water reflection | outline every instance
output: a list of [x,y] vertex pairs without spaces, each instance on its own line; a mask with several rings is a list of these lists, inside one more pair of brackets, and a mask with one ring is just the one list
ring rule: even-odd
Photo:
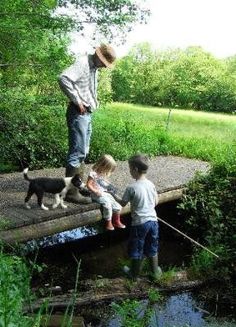
[[[236,327],[236,323],[235,320],[228,320],[227,318],[213,317],[203,309],[205,303],[199,303],[199,301],[195,300],[193,293],[189,292],[184,292],[178,294],[172,295],[168,297],[161,303],[156,304],[152,306],[152,315],[148,325],[144,325],[147,327]],[[122,327],[122,321],[120,316],[117,315],[111,319],[107,323],[103,322],[100,326],[107,327]],[[138,318],[142,319],[146,310],[149,302],[145,300],[140,302],[140,307],[137,308]]]
[[[152,309],[153,309],[153,314],[150,323],[147,327],[200,327],[207,326],[203,318],[203,313],[201,310],[197,309],[197,305],[190,292],[185,292],[187,293],[183,293],[170,296],[164,303],[160,304],[155,304]],[[122,325],[120,317],[117,316],[109,321],[106,327],[121,327]],[[143,309],[140,309],[145,305],[145,301],[141,301],[139,311]]]
[[[196,309],[196,304],[190,293],[183,293],[181,294],[173,295],[168,299],[163,308],[161,308],[156,304],[154,308],[155,315],[154,313],[155,319],[153,318],[150,326],[169,327],[189,327],[187,326],[195,327],[199,327],[205,325],[202,312]],[[158,323],[156,326],[156,320]]]
[[37,250],[35,249],[50,247],[55,245],[62,244],[73,241],[82,239],[87,237],[94,236],[103,232],[103,230],[101,226],[97,225],[92,225],[94,226],[85,226],[81,227],[71,230],[66,231],[49,236],[34,240],[25,243],[24,247],[26,251],[27,252],[31,252]]

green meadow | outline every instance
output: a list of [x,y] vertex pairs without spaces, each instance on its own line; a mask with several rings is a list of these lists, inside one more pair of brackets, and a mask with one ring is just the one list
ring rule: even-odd
[[235,156],[236,150],[236,116],[225,114],[202,112],[190,110],[161,108],[121,103],[112,103],[101,109],[95,113],[93,131],[93,138],[91,148],[91,159],[99,153],[111,153],[116,159],[123,160],[127,159],[130,155],[136,152],[145,152],[152,156],[159,155],[175,155],[204,160],[212,162],[221,163],[225,162],[230,157]]

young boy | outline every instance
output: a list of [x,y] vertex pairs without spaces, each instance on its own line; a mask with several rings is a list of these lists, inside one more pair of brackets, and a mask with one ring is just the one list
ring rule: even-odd
[[[136,180],[132,184],[127,187],[123,195],[122,199],[115,199],[123,206],[130,202],[131,209],[131,216],[132,218],[130,235],[128,243],[128,254],[131,259],[131,268],[129,271],[131,278],[136,279],[140,272],[142,261],[144,256],[148,257],[154,279],[159,277],[161,273],[161,269],[158,265],[158,223],[155,208],[158,201],[158,197],[156,189],[153,183],[146,178],[146,174],[148,169],[148,160],[147,156],[140,154],[136,154],[129,159],[129,167],[131,176]],[[126,267],[126,273],[128,271],[128,267]]]

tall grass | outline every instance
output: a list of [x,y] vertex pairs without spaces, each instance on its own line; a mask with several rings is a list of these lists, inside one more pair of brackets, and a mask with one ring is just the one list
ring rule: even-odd
[[[36,300],[36,296],[31,292],[30,283],[33,273],[24,259],[14,255],[5,254],[0,243],[0,327],[33,327],[48,326],[52,312],[52,308],[49,308],[48,303],[50,296],[46,299],[35,313],[31,310],[33,301]],[[80,262],[75,258],[77,265],[77,270],[75,280],[75,286],[70,300],[62,318],[60,325],[60,327],[71,327],[73,325],[73,320],[77,294],[80,268]],[[30,263],[33,264],[32,270],[36,267],[35,263]]]
[[9,256],[3,253],[1,248],[0,250],[0,326],[23,326],[21,327],[33,326],[32,319],[28,317],[23,314],[23,307],[24,303],[29,301],[30,295],[30,289],[29,285],[30,281],[30,278],[27,267],[21,259],[15,256]]
[[230,156],[235,156],[236,150],[236,116],[224,114],[220,114],[201,112],[190,110],[174,109],[162,108],[151,107],[119,103],[112,103],[94,113],[94,122],[93,135],[90,156],[91,160],[95,160],[96,155],[106,152],[111,154],[117,159],[122,160],[126,159],[135,152],[145,152],[151,155],[176,155],[181,156],[214,162],[224,162]]

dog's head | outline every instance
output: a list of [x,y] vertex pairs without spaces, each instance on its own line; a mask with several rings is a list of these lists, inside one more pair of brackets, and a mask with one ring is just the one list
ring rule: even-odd
[[71,180],[71,183],[77,188],[79,189],[85,187],[85,185],[82,181],[79,175],[77,173],[76,176],[75,174]]

